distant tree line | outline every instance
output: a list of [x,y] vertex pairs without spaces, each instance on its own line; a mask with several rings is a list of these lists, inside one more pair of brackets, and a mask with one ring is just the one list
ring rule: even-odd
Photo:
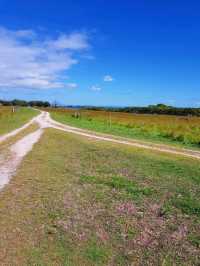
[[150,105],[146,107],[82,107],[83,109],[94,110],[100,110],[118,112],[122,112],[140,114],[158,114],[169,115],[188,116],[188,115],[195,116],[200,116],[200,108],[190,108],[176,107],[170,106],[163,104],[158,104],[156,105]]
[[[175,107],[163,104],[159,104],[155,105],[150,105],[146,107],[107,107],[85,106],[66,106],[66,108],[82,109],[89,110],[103,111],[118,112],[132,113],[139,114],[157,114],[170,115],[187,116],[191,115],[192,116],[200,116],[200,108],[192,108],[186,107],[188,108],[180,107]],[[62,107],[64,106],[59,105],[56,101],[51,104],[47,101],[28,101],[16,99],[10,101],[6,100],[1,100],[0,98],[0,105],[9,106],[15,106],[46,107],[51,107],[55,108]]]
[[27,107],[25,106],[36,107],[49,107],[52,105],[47,101],[28,101],[16,99],[10,101],[4,100],[0,100],[0,105],[7,106],[22,106]]

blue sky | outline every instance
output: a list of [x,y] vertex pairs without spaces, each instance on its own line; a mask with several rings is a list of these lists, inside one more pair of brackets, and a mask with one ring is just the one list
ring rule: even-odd
[[137,106],[159,103],[164,103],[177,106],[200,106],[200,3],[194,0],[188,1],[154,1],[133,1],[129,0],[121,1],[105,0],[84,1],[78,0],[68,1],[38,0],[30,1],[24,0],[12,1],[0,0],[0,98],[7,99],[17,98],[30,99],[55,100],[64,104],[79,104],[123,106],[130,105]]

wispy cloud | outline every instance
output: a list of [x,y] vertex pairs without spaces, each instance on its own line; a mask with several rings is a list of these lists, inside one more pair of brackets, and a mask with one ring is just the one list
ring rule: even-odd
[[79,86],[75,83],[67,83],[67,87],[73,89],[77,88]]
[[90,88],[92,91],[101,91],[101,87],[94,85]]
[[115,79],[110,75],[105,75],[103,79],[105,82],[111,82]]
[[67,87],[74,88],[78,85],[74,83],[66,83],[66,71],[74,65],[78,63],[78,53],[86,51],[89,47],[88,36],[84,33],[80,33],[62,34],[56,38],[52,38],[49,36],[42,37],[37,32],[30,30],[24,30],[12,31],[2,27],[0,27],[0,88],[26,88],[39,89],[62,88]]
[[69,35],[61,34],[63,35],[59,36],[57,40],[49,41],[48,44],[53,48],[59,50],[71,49],[72,50],[78,50],[87,49],[89,46],[88,39],[87,35],[86,35],[82,33],[73,33]]

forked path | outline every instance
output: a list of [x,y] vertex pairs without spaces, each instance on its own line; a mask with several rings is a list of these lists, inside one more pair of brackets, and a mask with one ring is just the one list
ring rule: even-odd
[[189,157],[196,159],[200,159],[200,151],[196,151],[187,149],[176,148],[166,145],[161,145],[148,142],[144,142],[136,140],[131,140],[118,137],[110,135],[105,135],[98,133],[77,128],[62,124],[56,121],[51,118],[48,112],[41,111],[43,112],[39,115],[33,119],[28,123],[19,129],[15,130],[8,134],[0,137],[0,143],[4,141],[10,137],[17,135],[21,131],[29,126],[34,123],[36,123],[39,125],[39,129],[34,132],[27,135],[18,141],[9,148],[8,154],[0,154],[0,189],[4,187],[8,183],[10,179],[15,173],[17,168],[23,159],[28,153],[32,148],[34,144],[38,141],[43,133],[45,128],[53,128],[67,132],[98,140],[111,142],[140,148],[157,151],[161,152]]

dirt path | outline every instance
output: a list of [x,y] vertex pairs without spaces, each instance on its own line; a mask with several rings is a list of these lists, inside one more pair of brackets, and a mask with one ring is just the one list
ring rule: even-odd
[[44,130],[40,129],[30,134],[29,134],[20,140],[10,147],[10,149],[8,153],[1,157],[0,164],[0,189],[4,187],[9,181],[12,176],[15,172],[22,160],[28,153],[32,148],[34,144],[38,141]]
[[61,123],[57,122],[51,118],[49,113],[42,111],[41,114],[31,120],[31,121],[20,128],[13,131],[4,136],[0,137],[0,143],[6,140],[10,137],[14,136],[35,122],[39,125],[39,129],[34,132],[27,135],[10,147],[7,154],[0,154],[0,189],[4,187],[8,183],[10,179],[15,173],[17,168],[23,159],[28,153],[32,148],[35,143],[37,143],[43,133],[45,128],[53,128],[67,132],[79,135],[98,140],[103,141],[107,141],[120,144],[132,146],[145,149],[163,152],[171,154],[179,155],[189,157],[196,159],[200,159],[200,151],[197,151],[186,149],[177,148],[166,145],[161,145],[152,143],[126,139],[114,136],[97,133],[65,125]]
[[8,183],[11,178],[15,173],[18,167],[25,156],[32,150],[33,146],[40,138],[43,133],[45,127],[46,127],[44,119],[45,113],[41,111],[41,114],[34,118],[23,126],[7,134],[0,137],[0,143],[7,140],[7,139],[16,135],[22,131],[23,130],[29,127],[31,124],[36,123],[40,126],[40,128],[34,132],[27,135],[15,143],[16,144],[11,145],[9,149],[5,151],[0,153],[0,189],[1,189]]

